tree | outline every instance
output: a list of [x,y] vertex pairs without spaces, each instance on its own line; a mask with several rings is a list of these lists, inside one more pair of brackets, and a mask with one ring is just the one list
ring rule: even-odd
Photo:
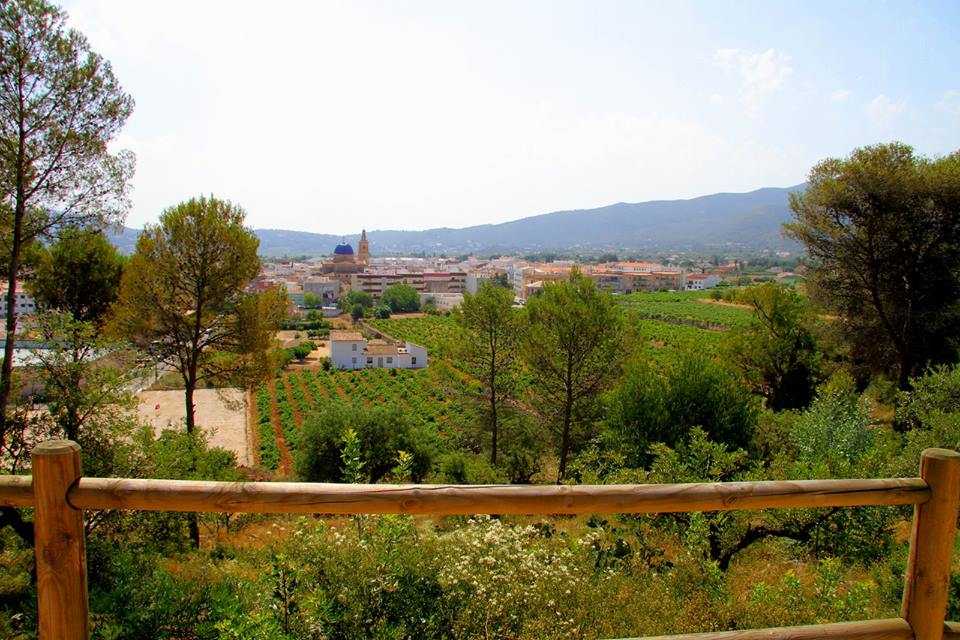
[[687,441],[693,429],[700,428],[713,441],[733,449],[744,449],[749,445],[757,423],[757,402],[734,375],[709,358],[693,352],[681,352],[667,362],[656,362],[643,358],[630,363],[623,378],[607,397],[605,423],[608,433],[616,442],[616,447],[622,451],[627,465],[645,467],[653,460],[651,447],[657,443],[674,448]]
[[311,292],[305,292],[304,295],[304,304],[305,308],[312,309],[318,308],[322,306],[322,300],[319,295]]
[[195,427],[193,392],[202,381],[250,383],[269,372],[268,353],[286,309],[285,294],[277,288],[258,294],[246,293],[246,286],[259,273],[258,240],[243,224],[245,215],[241,208],[226,201],[200,197],[164,210],[157,225],[149,225],[141,234],[122,280],[115,321],[116,330],[157,361],[181,374],[185,388],[186,428],[191,433]]
[[101,232],[78,229],[66,229],[61,233],[57,242],[47,249],[42,250],[32,280],[28,285],[41,309],[53,309],[67,311],[76,321],[100,323],[117,297],[125,260]]
[[36,321],[36,331],[48,348],[35,351],[36,367],[43,386],[48,411],[68,439],[82,442],[81,433],[90,422],[110,423],[122,413],[133,409],[133,396],[129,389],[137,368],[118,352],[118,345],[103,336],[94,323],[78,320],[65,312],[53,311],[39,314]]
[[476,294],[465,293],[463,301],[453,312],[458,329],[452,343],[452,350],[455,358],[470,373],[479,379],[483,385],[482,400],[486,404],[491,440],[490,465],[497,465],[500,408],[513,386],[515,365],[520,334],[520,325],[518,313],[513,307],[513,296],[512,291],[485,282]]
[[754,307],[755,319],[749,326],[732,332],[724,350],[725,359],[735,364],[752,390],[766,398],[768,406],[776,410],[805,408],[812,400],[818,379],[819,355],[811,326],[815,319],[806,302],[795,290],[771,283],[748,288],[739,298]]
[[[395,407],[376,406],[368,408],[340,401],[330,401],[305,416],[295,458],[295,466],[298,477],[303,481],[322,482],[378,482],[394,469],[400,451],[411,455],[410,471],[415,481],[420,481],[430,470],[435,453],[434,437],[429,430],[411,420],[407,414]],[[346,456],[357,461],[349,465],[344,464]]]
[[960,330],[960,207],[960,152],[938,159],[919,158],[908,145],[893,143],[857,148],[847,159],[826,159],[812,168],[805,193],[790,195],[795,222],[786,225],[786,233],[804,244],[812,260],[808,286],[814,296],[836,315],[856,357],[875,369],[897,373],[900,389],[908,388],[909,378],[928,363],[954,359]]
[[66,27],[66,14],[43,0],[10,0],[0,5],[0,199],[10,211],[9,250],[6,255],[7,313],[3,365],[0,374],[0,439],[7,423],[5,411],[11,394],[14,344],[17,330],[15,304],[24,248],[52,230],[72,226],[103,226],[120,220],[128,208],[127,185],[133,169],[133,155],[127,152],[111,154],[108,146],[133,110],[133,100],[123,92],[108,62],[92,51],[83,35]]
[[621,333],[622,322],[620,312],[610,294],[600,291],[593,282],[575,271],[568,281],[547,283],[540,294],[527,302],[526,311],[527,326],[521,345],[521,353],[535,382],[531,386],[535,404],[543,414],[556,425],[560,439],[558,483],[565,478],[567,460],[572,446],[571,431],[574,423],[586,422],[598,396],[618,374],[623,356]]
[[345,312],[350,312],[358,304],[365,310],[373,307],[373,298],[369,293],[358,290],[351,290],[339,299],[339,305],[341,310]]
[[351,317],[354,322],[356,322],[363,318],[365,314],[365,308],[361,303],[357,303],[352,306],[351,312]]
[[395,313],[404,312],[414,312],[420,309],[419,295],[413,287],[407,284],[395,284],[386,288],[381,297],[381,303],[390,307],[391,311]]

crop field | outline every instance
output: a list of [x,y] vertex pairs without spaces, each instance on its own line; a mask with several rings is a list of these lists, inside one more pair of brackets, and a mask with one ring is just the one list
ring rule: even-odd
[[442,356],[445,347],[453,333],[454,319],[448,316],[426,316],[414,318],[403,318],[377,319],[366,321],[369,325],[399,340],[412,342],[426,348],[430,356]]
[[620,297],[620,302],[627,308],[633,311],[642,319],[689,325],[706,329],[721,330],[749,325],[754,315],[749,309],[731,305],[712,304],[701,300],[708,296],[708,292],[692,291],[688,292],[638,293]]
[[288,372],[259,387],[254,395],[257,412],[258,458],[261,467],[290,474],[293,454],[297,448],[302,424],[312,411],[333,399],[364,404],[386,404],[399,407],[413,418],[435,426],[440,439],[459,430],[466,420],[472,420],[472,413],[464,404],[462,391],[466,385],[477,385],[451,367],[439,362],[425,369],[410,370],[366,369],[354,371],[312,371],[304,370]]
[[715,355],[724,337],[722,332],[703,329],[697,327],[655,320],[639,319],[635,325],[640,337],[650,345],[655,351],[668,350],[687,350],[698,351],[707,355]]

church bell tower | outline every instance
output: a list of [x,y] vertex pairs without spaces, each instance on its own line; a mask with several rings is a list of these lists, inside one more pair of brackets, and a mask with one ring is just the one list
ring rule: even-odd
[[365,266],[369,266],[369,245],[365,229],[363,230],[359,242],[358,247],[357,262]]

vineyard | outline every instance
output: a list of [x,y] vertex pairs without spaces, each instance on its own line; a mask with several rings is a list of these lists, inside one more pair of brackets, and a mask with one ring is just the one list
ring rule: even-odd
[[[668,351],[672,349],[694,350],[712,354],[717,351],[727,329],[747,326],[754,316],[749,309],[732,305],[710,304],[703,300],[710,294],[701,291],[640,293],[617,297],[622,306],[633,313],[639,336],[657,351]],[[428,316],[415,318],[383,319],[368,321],[371,326],[397,339],[410,341],[424,346],[434,355],[441,358],[453,332],[453,319],[449,317]]]
[[[293,455],[297,450],[301,426],[315,408],[332,399],[369,405],[381,403],[399,407],[415,419],[434,425],[440,438],[458,431],[475,418],[464,402],[463,389],[477,384],[444,357],[444,349],[454,334],[454,320],[448,316],[426,316],[422,317],[367,320],[369,326],[396,339],[413,342],[426,347],[433,358],[429,368],[417,370],[366,369],[354,371],[303,371],[287,372],[257,389],[254,397],[257,415],[258,461],[263,468],[290,475]],[[716,354],[727,329],[747,326],[754,316],[743,307],[705,303],[705,292],[633,293],[617,298],[632,315],[637,337],[648,346],[654,358],[667,357],[675,350],[695,351],[711,355]]]
[[257,412],[258,460],[261,467],[288,475],[292,469],[292,456],[297,450],[301,426],[314,409],[331,400],[353,402],[369,405],[382,403],[400,407],[414,419],[433,425],[441,439],[460,429],[465,422],[473,419],[471,413],[461,400],[463,394],[454,392],[454,387],[461,391],[467,386],[476,384],[451,367],[438,362],[425,369],[410,370],[367,369],[352,371],[321,370],[288,372],[261,386],[254,392]]
[[623,296],[620,300],[623,305],[634,312],[639,318],[720,331],[736,327],[743,327],[752,323],[753,313],[749,309],[732,305],[710,304],[702,300],[708,295],[700,291],[685,292],[639,293]]
[[412,342],[426,348],[432,357],[441,357],[454,329],[454,319],[448,316],[425,316],[412,318],[375,319],[366,321],[372,327],[398,340]]

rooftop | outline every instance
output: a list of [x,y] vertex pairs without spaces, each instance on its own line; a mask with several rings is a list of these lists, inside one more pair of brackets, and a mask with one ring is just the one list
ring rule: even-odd
[[362,341],[364,339],[361,333],[357,331],[337,330],[331,330],[329,336],[330,342],[337,341]]

